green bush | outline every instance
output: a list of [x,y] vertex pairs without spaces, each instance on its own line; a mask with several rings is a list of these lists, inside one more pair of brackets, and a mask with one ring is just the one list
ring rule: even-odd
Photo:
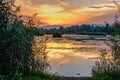
[[14,74],[13,76],[13,74],[5,75],[0,75],[0,80],[22,80],[23,78],[23,76],[21,72],[16,71]]
[[112,44],[111,43],[111,48],[110,52],[105,51],[107,50],[102,50],[100,58],[100,60],[96,62],[96,63],[92,70],[92,80],[120,80],[120,24],[118,23],[116,24],[115,22],[114,27],[116,31],[117,32],[113,33],[113,35],[110,40]]
[[31,49],[32,43],[31,45],[32,35],[28,33],[30,33],[30,31],[27,27],[23,26],[22,21],[18,18],[21,16],[17,16],[17,12],[19,12],[19,7],[17,7],[14,11],[13,8],[15,7],[14,2],[14,0],[2,0],[2,2],[0,4],[0,47],[1,45],[0,50],[0,71],[1,75],[8,75],[13,73],[14,74],[17,69],[21,69],[21,71],[25,72],[25,68],[27,68],[28,62],[28,56],[31,51]]
[[62,37],[62,34],[60,33],[54,33],[52,34],[54,38],[57,38]]
[[49,72],[50,68],[50,64],[49,66],[47,59],[46,45],[46,40],[43,38],[35,37],[33,41],[33,45],[32,50],[33,48],[33,53],[31,55],[31,73],[34,74],[38,74],[45,73]]
[[119,68],[118,70],[115,66],[115,68],[109,66],[112,66],[108,64],[109,63],[103,64],[99,62],[97,62],[96,65],[92,70],[92,76],[93,74],[92,79],[93,80],[120,80],[120,66]]
[[[43,51],[44,54],[40,54],[40,56],[44,57],[44,58],[36,60],[33,55],[34,55],[33,46],[36,42],[32,40],[34,40],[34,36],[39,35],[41,35],[39,31],[34,27],[33,27],[32,23],[33,23],[32,19],[29,19],[27,23],[23,23],[25,22],[21,19],[21,16],[18,16],[18,12],[20,11],[20,7],[15,6],[14,3],[15,0],[2,0],[0,3],[0,71],[1,77],[0,75],[1,80],[3,79],[12,80],[21,80],[21,74],[26,75],[30,75],[32,72],[32,70],[35,70],[39,68],[42,72],[43,67],[45,70],[47,66],[39,66],[35,63],[37,62],[41,65],[45,64],[48,64],[44,61],[48,61],[46,59],[46,55],[44,46],[40,45],[42,46],[44,50]],[[42,61],[42,63],[41,63],[40,63],[41,61],[37,61],[39,60],[43,60]],[[41,52],[39,48],[39,52],[37,53]],[[36,65],[31,65],[34,64]],[[44,70],[43,71],[44,73]],[[16,72],[17,71],[19,72]]]
[[[110,40],[112,44],[111,43],[111,48],[110,52],[106,52],[106,51],[101,53],[101,56],[100,61],[97,61],[95,66],[93,67],[92,72],[92,80],[120,80],[120,25],[119,21],[120,22],[118,18],[120,17],[117,15],[115,16],[116,20],[113,26],[114,30],[115,31],[111,32],[112,36]],[[116,5],[118,8],[118,10],[120,10],[119,6],[120,8],[120,6],[117,2],[113,1]],[[117,13],[120,14],[120,12]],[[102,51],[104,51],[103,49]]]
[[36,36],[44,36],[44,33],[40,32],[36,27],[31,27],[31,31],[32,29],[31,33],[32,33]]

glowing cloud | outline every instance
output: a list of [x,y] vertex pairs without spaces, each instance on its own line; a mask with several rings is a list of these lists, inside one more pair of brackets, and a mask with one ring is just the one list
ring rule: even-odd
[[41,16],[45,19],[43,21],[50,25],[56,25],[60,24],[64,25],[65,24],[69,24],[70,19],[68,18],[72,18],[71,19],[75,17],[76,16],[72,13],[67,12],[66,13],[65,8],[58,6],[56,6],[52,5],[54,6],[50,5],[43,5],[39,7],[39,12],[38,16]]
[[48,5],[43,5],[39,7],[40,11],[41,12],[46,14],[49,13],[56,13],[64,10],[64,8],[56,6]]
[[[102,22],[107,21],[112,22],[112,19],[115,13],[116,8],[115,10],[114,3],[109,3],[111,2],[107,0],[103,1],[99,0],[95,1],[93,0],[95,4],[94,6],[92,3],[86,4],[90,1],[88,0],[84,1],[80,0],[70,0],[70,2],[69,2],[66,0],[51,0],[53,1],[48,0],[42,1],[43,0],[39,1],[35,0],[36,1],[30,0],[16,0],[16,3],[17,5],[21,5],[21,13],[22,15],[31,16],[35,13],[39,14],[37,16],[37,20],[39,20],[45,23],[47,24],[45,25],[73,25],[87,23],[104,23]],[[109,16],[106,16],[107,15]]]
[[115,8],[115,6],[111,4],[107,5],[109,4],[102,5],[104,4],[97,6],[89,6],[88,8],[98,9],[105,8]]
[[66,0],[56,0],[61,4],[66,6],[70,6],[70,3],[65,1]]

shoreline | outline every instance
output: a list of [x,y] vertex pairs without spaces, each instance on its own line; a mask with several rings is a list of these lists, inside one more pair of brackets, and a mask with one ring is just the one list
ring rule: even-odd
[[58,80],[90,80],[90,77],[70,77],[62,76],[57,77],[60,79]]

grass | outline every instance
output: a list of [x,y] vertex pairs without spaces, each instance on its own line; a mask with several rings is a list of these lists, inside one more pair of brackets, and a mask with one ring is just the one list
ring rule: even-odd
[[34,74],[23,78],[22,80],[58,80],[57,77],[51,74]]

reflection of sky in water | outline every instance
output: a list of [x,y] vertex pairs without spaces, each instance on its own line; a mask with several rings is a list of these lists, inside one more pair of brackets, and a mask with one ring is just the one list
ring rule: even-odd
[[[68,76],[90,76],[91,69],[94,64],[95,61],[99,54],[99,48],[103,48],[106,47],[105,43],[102,41],[89,40],[87,41],[81,41],[69,40],[64,38],[60,39],[55,39],[49,38],[47,42],[47,48],[48,56],[48,60],[49,60],[52,67],[52,72],[56,72],[61,75]],[[81,75],[76,75],[79,73]]]

